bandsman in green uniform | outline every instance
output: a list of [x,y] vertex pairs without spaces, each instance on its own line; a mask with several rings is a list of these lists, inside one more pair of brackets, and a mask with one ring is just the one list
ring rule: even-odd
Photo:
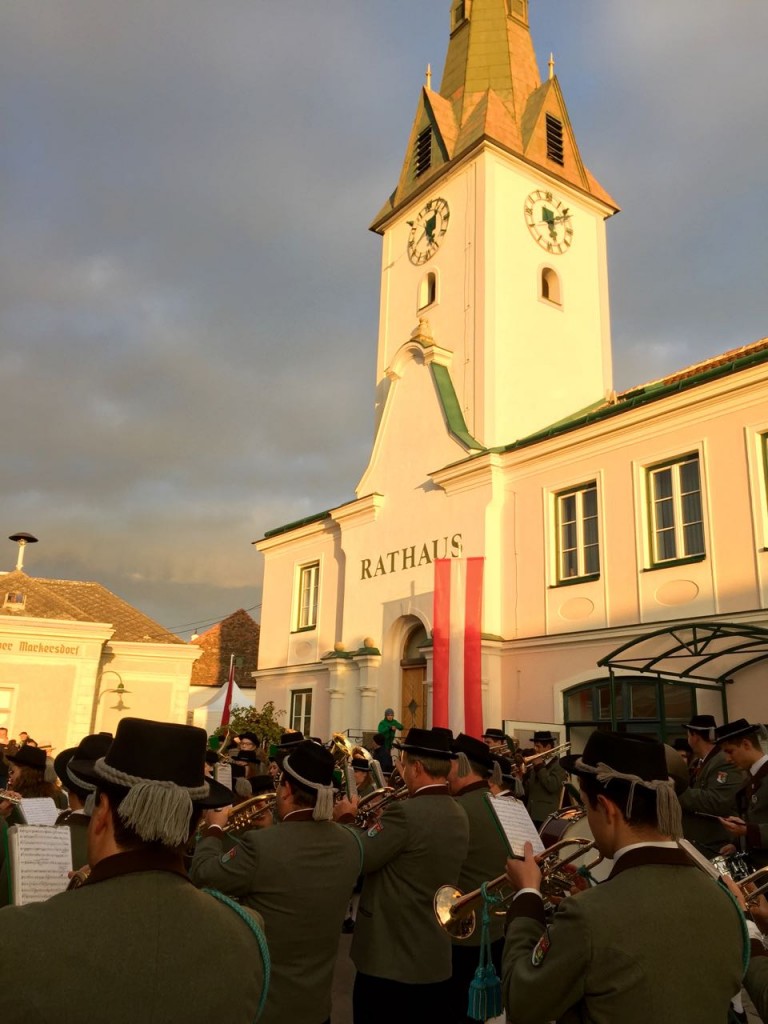
[[279,823],[270,828],[246,832],[232,849],[223,850],[221,826],[226,823],[226,812],[210,812],[192,860],[190,875],[196,885],[214,887],[259,912],[265,921],[272,961],[272,980],[261,1024],[319,1024],[330,1020],[332,979],[344,914],[361,865],[360,843],[355,832],[330,820],[333,812],[333,776],[335,761],[329,751],[310,740],[293,744],[282,757],[282,771],[277,790],[276,813]]
[[663,744],[614,733],[594,732],[571,770],[578,775],[588,820],[599,851],[615,863],[608,880],[563,901],[547,929],[541,895],[541,873],[528,843],[525,859],[507,861],[507,878],[517,893],[511,904],[504,953],[503,988],[508,1019],[518,1024],[590,1022],[594,1024],[642,1024],[696,1020],[697,1024],[724,1024],[731,1000],[739,991],[747,953],[743,918],[730,895],[692,862],[675,840],[680,834],[681,813],[667,769]]
[[560,808],[563,788],[568,775],[563,768],[557,755],[551,753],[555,744],[555,736],[549,731],[536,731],[532,739],[535,753],[544,755],[531,764],[525,778],[525,788],[527,807],[529,813],[536,826],[540,827],[546,819]]
[[736,813],[736,794],[744,783],[744,773],[728,760],[726,756],[715,743],[715,718],[709,715],[697,715],[686,726],[688,743],[696,760],[691,766],[691,782],[689,787],[678,796],[683,810],[683,829],[685,837],[691,841],[708,857],[716,856],[728,839],[728,834],[722,825],[713,817],[704,817],[703,814],[727,817]]
[[[446,780],[453,756],[450,735],[412,727],[405,742],[395,741],[403,753],[401,768],[409,797],[387,805],[378,823],[362,836],[364,880],[350,956],[357,967],[353,996],[354,1024],[390,1024],[394,1021],[446,1021],[450,1016],[451,939],[438,923],[433,910],[434,893],[442,884],[456,884],[468,850],[469,830],[466,814],[451,797]],[[354,802],[341,801],[337,814],[354,813]]]
[[[0,984],[5,995],[2,1016],[4,1024],[55,1021],[67,1024],[134,1024],[138,1021],[164,1020],[206,1024],[220,1016],[223,1004],[229,1020],[246,1022],[255,1020],[263,994],[268,955],[258,916],[231,906],[191,885],[183,867],[183,851],[203,808],[231,798],[231,792],[204,778],[205,731],[194,727],[123,718],[107,755],[97,760],[85,778],[97,786],[88,835],[90,875],[81,888],[61,893],[45,902],[0,910]],[[216,959],[215,983],[211,983],[210,949],[226,951]]]
[[[768,758],[760,744],[762,726],[740,719],[732,723],[721,726],[716,731],[717,742],[729,762],[746,773],[746,781],[736,795],[737,816],[720,819],[726,831],[732,838],[732,844],[748,854],[751,864],[758,869],[768,865]],[[723,852],[733,852],[727,846]]]
[[374,791],[375,786],[371,777],[371,772],[370,763],[366,758],[361,755],[354,755],[350,761],[350,766],[354,774],[355,783],[357,788],[357,794],[359,798],[365,797]]
[[[480,740],[461,733],[453,742],[452,748],[457,757],[451,764],[448,781],[451,794],[466,813],[469,825],[469,842],[468,851],[459,876],[458,888],[465,892],[473,891],[502,871],[507,858],[507,847],[497,821],[488,804],[490,793],[489,780],[493,772],[495,762],[488,745]],[[461,941],[454,939],[452,947],[451,1012],[450,1020],[460,1024],[471,1021],[467,1014],[468,992],[480,959],[481,929],[479,925],[469,938]],[[490,925],[490,955],[500,977],[504,935],[504,916],[493,914]]]
[[111,733],[103,732],[85,737],[76,748],[66,748],[58,754],[54,761],[54,769],[68,797],[69,807],[58,816],[55,825],[68,827],[70,831],[73,869],[78,870],[88,865],[88,851],[87,836],[93,800],[87,799],[96,791],[96,785],[77,774],[78,767],[92,772],[96,760],[106,755],[113,738]]

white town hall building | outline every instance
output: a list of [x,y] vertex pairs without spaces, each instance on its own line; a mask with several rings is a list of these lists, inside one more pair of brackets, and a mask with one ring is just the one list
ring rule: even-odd
[[696,711],[731,717],[760,715],[758,695],[768,651],[768,554],[766,439],[768,435],[768,339],[617,395],[612,386],[606,223],[619,208],[584,164],[556,76],[541,80],[529,30],[527,0],[453,0],[446,65],[439,90],[428,81],[421,93],[398,185],[371,226],[382,238],[381,301],[375,388],[376,434],[370,459],[352,501],[267,533],[256,545],[266,560],[256,701],[274,700],[293,726],[325,738],[332,732],[373,730],[388,706],[405,726],[429,723],[435,557],[484,556],[482,678],[485,725],[507,727],[525,741],[533,724],[550,725],[577,741],[596,725],[672,737]]

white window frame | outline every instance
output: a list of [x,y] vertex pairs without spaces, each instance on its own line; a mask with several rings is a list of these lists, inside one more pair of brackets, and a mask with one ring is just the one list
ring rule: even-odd
[[[645,468],[650,564],[652,568],[661,567],[691,560],[700,560],[706,557],[707,549],[703,463],[701,452],[696,450],[686,454]],[[683,495],[681,483],[682,467],[693,462],[697,463],[699,483],[700,524],[704,550],[692,552],[686,551],[685,534],[685,526],[691,526],[683,520]],[[671,529],[674,530],[675,552],[673,556],[662,557],[659,548],[659,534],[671,528],[661,528],[657,522],[657,500],[654,493],[654,478],[662,472],[671,472],[672,493],[667,500],[672,500],[673,520]]]
[[[291,729],[298,729],[307,738],[311,733],[311,725],[313,698],[313,687],[290,690],[291,697],[289,718]],[[301,705],[297,712],[297,704]]]
[[[556,569],[555,576],[558,585],[599,578],[601,570],[600,513],[599,493],[597,479],[583,484],[562,490],[553,495],[554,505]],[[564,500],[575,497],[576,507],[575,519],[577,534],[576,547],[567,549],[576,551],[577,561],[577,573],[573,575],[565,575],[563,557],[565,550],[563,546],[563,529],[564,521],[562,512]],[[595,513],[597,541],[595,545],[597,549],[598,565],[597,571],[588,571],[586,565],[586,551],[585,520],[593,517],[586,517],[584,513],[584,495],[593,492],[595,496]]]
[[[313,630],[317,628],[319,605],[320,560],[316,560],[297,566],[296,583],[296,595],[294,621],[294,632],[300,632]],[[305,604],[305,595],[309,591],[309,600]]]

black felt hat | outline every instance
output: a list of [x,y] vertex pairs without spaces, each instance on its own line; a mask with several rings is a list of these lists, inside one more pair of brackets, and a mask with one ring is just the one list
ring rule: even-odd
[[241,733],[238,737],[241,741],[245,739],[251,741],[254,745],[258,746],[260,742],[259,738],[253,733],[249,731]]
[[451,749],[451,740],[448,734],[451,730],[435,729],[428,730],[412,727],[404,740],[395,740],[393,746],[406,752],[414,754],[450,760],[456,758]]
[[83,738],[78,746],[61,751],[54,760],[54,769],[65,790],[73,787],[83,793],[88,791],[81,783],[85,781],[87,786],[92,786],[91,781],[83,779],[77,768],[83,768],[87,771],[92,768],[95,761],[106,754],[113,740],[112,734],[107,732],[102,732],[95,734],[91,734]]
[[231,756],[231,761],[234,763],[243,763],[256,764],[260,763],[260,759],[256,751],[246,750],[235,750]]
[[723,725],[715,730],[715,742],[720,743],[727,741],[739,740],[745,737],[759,732],[762,727],[758,724],[751,724],[742,718]]
[[353,770],[363,772],[370,772],[370,762],[362,757],[356,756],[351,759],[350,764]]
[[453,753],[466,755],[467,759],[492,772],[494,761],[489,746],[481,740],[461,732],[452,743]]
[[190,800],[197,806],[214,808],[230,805],[233,801],[233,792],[204,774],[205,753],[208,737],[203,729],[191,726],[133,718],[121,718],[115,736],[106,754],[91,765],[78,761],[79,775],[87,781],[97,783],[104,782],[131,790],[138,783],[172,783],[180,789],[188,792]]
[[46,767],[46,756],[45,751],[39,748],[25,744],[18,748],[14,754],[6,754],[6,760],[20,767],[28,767],[40,771],[44,771]]
[[274,793],[275,789],[274,782],[270,775],[256,775],[247,780],[250,785],[251,792],[254,796],[263,793]]
[[716,726],[715,718],[711,715],[696,715],[685,726],[686,729],[701,735],[714,743]]
[[305,738],[301,731],[293,731],[282,734],[278,748],[282,750],[289,748],[296,744],[305,742]]
[[300,783],[304,781],[323,786],[331,785],[335,766],[333,755],[325,748],[309,740],[305,740],[294,745],[285,755],[283,759],[283,771]]
[[556,740],[556,736],[549,730],[543,731],[535,731],[533,736],[529,741],[533,743],[549,743],[554,744]]
[[579,775],[595,775],[590,769],[602,764],[619,773],[636,776],[645,781],[668,780],[668,770],[664,745],[660,742],[642,737],[596,730],[591,734],[581,755],[572,755],[561,760],[567,770]]
[[494,728],[487,728],[483,733],[483,738],[487,738],[496,740],[500,742],[504,740],[505,736],[503,730]]
[[446,736],[449,740],[451,744],[453,743],[454,735],[452,730],[445,727],[441,727],[433,726],[431,730],[434,734]]
[[220,759],[218,753],[214,750],[210,749],[206,749],[205,754],[205,763],[212,766],[218,764]]

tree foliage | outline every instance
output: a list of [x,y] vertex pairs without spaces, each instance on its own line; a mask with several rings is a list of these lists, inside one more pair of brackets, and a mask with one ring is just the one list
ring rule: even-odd
[[283,709],[276,711],[274,701],[267,701],[260,710],[253,706],[241,707],[235,706],[231,708],[229,726],[220,726],[212,735],[222,743],[229,729],[233,735],[238,735],[244,732],[251,732],[259,738],[261,746],[265,748],[272,744],[278,743],[285,727],[277,720],[286,713]]

